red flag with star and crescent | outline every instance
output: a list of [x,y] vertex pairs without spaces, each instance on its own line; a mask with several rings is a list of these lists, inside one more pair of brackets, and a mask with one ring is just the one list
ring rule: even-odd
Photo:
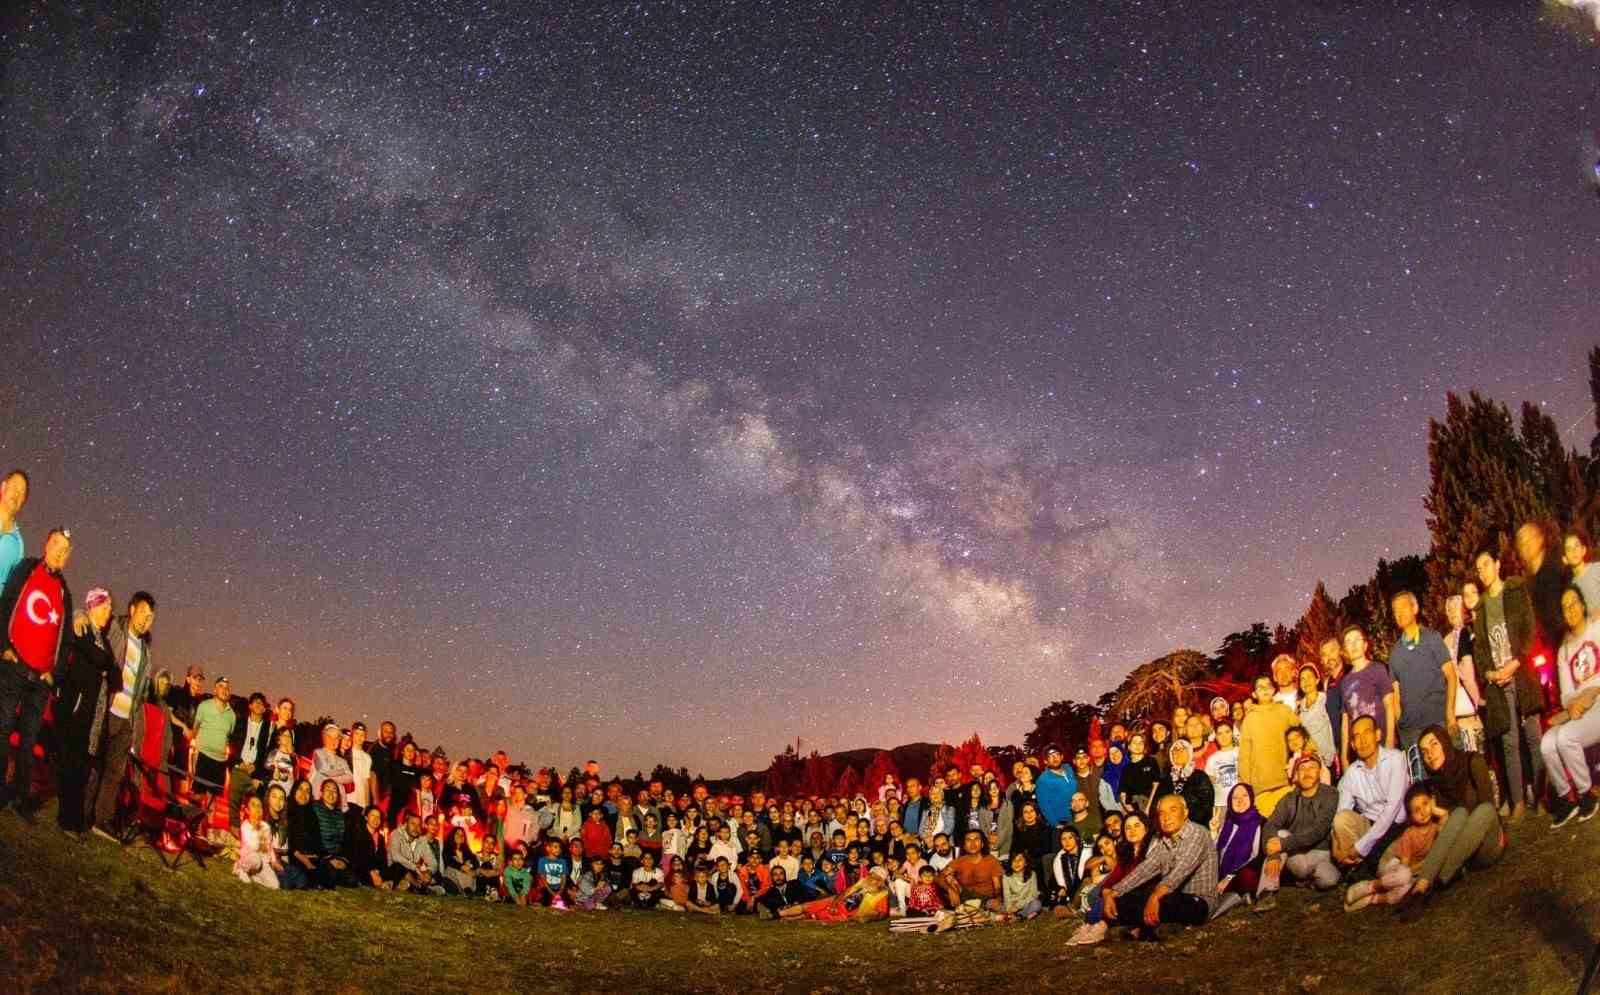
[[8,635],[15,654],[31,669],[41,674],[53,668],[60,640],[64,609],[64,589],[61,577],[49,571],[42,563],[36,565],[23,585],[10,621]]

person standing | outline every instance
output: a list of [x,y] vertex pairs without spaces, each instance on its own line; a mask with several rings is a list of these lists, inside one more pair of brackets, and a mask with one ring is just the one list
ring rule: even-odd
[[1396,726],[1398,702],[1393,679],[1386,665],[1368,658],[1368,645],[1365,632],[1360,626],[1353,625],[1346,628],[1342,636],[1342,645],[1349,662],[1349,669],[1339,684],[1343,707],[1340,739],[1344,753],[1340,758],[1343,765],[1348,767],[1353,749],[1351,734],[1356,721],[1363,717],[1372,717],[1384,745],[1392,749],[1396,741]]
[[[14,760],[14,781],[4,796],[23,819],[32,823],[34,806],[30,798],[33,749],[59,664],[64,663],[69,645],[66,635],[72,610],[71,593],[62,572],[71,554],[71,537],[67,529],[56,528],[46,536],[42,557],[21,559],[12,570],[0,595],[0,665],[0,780],[3,776],[9,758]],[[17,753],[11,755],[10,739],[14,729],[18,736]]]
[[342,731],[336,723],[328,722],[322,730],[322,746],[312,754],[312,771],[309,778],[314,796],[320,797],[322,784],[326,781],[333,781],[339,788],[340,809],[346,808],[348,796],[354,785],[354,777],[348,762],[337,752]]
[[[107,641],[119,670],[120,680],[113,680],[114,693],[108,707],[95,791],[93,832],[115,843],[117,839],[104,828],[112,823],[131,748],[143,727],[142,705],[150,689],[154,673],[150,637],[156,614],[155,598],[148,592],[138,591],[130,598],[127,615],[113,619],[107,634]],[[84,618],[84,629],[90,623]]]
[[[1506,775],[1502,787],[1503,801],[1511,807],[1510,820],[1518,823],[1526,814],[1525,786],[1535,782],[1543,766],[1539,749],[1541,692],[1528,658],[1535,645],[1536,622],[1524,582],[1508,582],[1501,577],[1499,556],[1484,548],[1474,559],[1480,583],[1480,606],[1474,617],[1473,642],[1478,668],[1485,682],[1485,737],[1499,737]],[[1523,758],[1528,759],[1532,777],[1524,779]]]
[[93,588],[85,597],[85,611],[91,623],[86,632],[72,638],[66,663],[59,681],[53,715],[58,739],[56,763],[58,804],[57,825],[64,832],[78,839],[86,828],[84,813],[86,788],[93,759],[98,755],[103,737],[110,682],[116,678],[116,667],[105,636],[113,613],[112,596],[103,588]]
[[256,691],[249,696],[245,721],[236,726],[229,748],[236,761],[230,773],[229,794],[230,823],[236,828],[242,815],[242,804],[246,795],[257,793],[264,787],[268,756],[273,748],[272,724],[267,714],[268,702],[264,694]]
[[227,676],[219,676],[214,684],[213,695],[197,704],[194,713],[195,775],[197,782],[207,782],[205,786],[197,785],[197,793],[212,796],[221,790],[227,779],[227,764],[230,739],[237,723],[237,716],[231,704],[231,686]]
[[1340,638],[1330,637],[1319,643],[1318,652],[1322,672],[1325,677],[1325,685],[1323,698],[1334,740],[1334,749],[1326,759],[1330,766],[1339,767],[1348,750],[1343,723],[1343,702],[1342,681],[1345,675],[1346,667]]
[[1561,602],[1562,593],[1569,583],[1567,573],[1557,559],[1547,556],[1547,542],[1543,527],[1532,521],[1521,524],[1515,534],[1515,545],[1518,557],[1525,569],[1523,580],[1531,605],[1536,626],[1536,644],[1553,660],[1555,652],[1563,640],[1566,630],[1562,617]]
[[1035,790],[1038,808],[1046,823],[1052,827],[1071,820],[1070,800],[1078,788],[1075,772],[1063,765],[1064,755],[1060,745],[1052,744],[1046,749],[1046,767],[1038,777]]
[[1453,740],[1458,733],[1454,705],[1458,679],[1449,650],[1437,633],[1420,626],[1418,600],[1412,592],[1402,590],[1391,599],[1391,613],[1399,632],[1387,661],[1400,703],[1397,725],[1397,747],[1406,752],[1412,778],[1418,781],[1425,776],[1417,744],[1422,732],[1431,725],[1443,724]]
[[[1457,679],[1457,688],[1453,702],[1453,709],[1456,720],[1458,744],[1462,750],[1481,752],[1483,748],[1483,723],[1479,713],[1483,702],[1483,694],[1476,676],[1472,631],[1468,624],[1465,595],[1459,594],[1446,598],[1445,612],[1449,630],[1442,634],[1444,644],[1451,657]],[[1475,596],[1477,586],[1469,584]]]
[[[1254,702],[1239,730],[1238,779],[1253,789],[1256,805],[1263,815],[1270,815],[1278,800],[1288,791],[1288,752],[1286,737],[1288,730],[1297,724],[1295,713],[1276,698],[1276,683],[1272,677],[1263,674],[1255,679],[1253,690]],[[1211,814],[1205,813],[1200,816],[1208,822]]]
[[1594,606],[1590,608],[1591,618],[1600,616],[1600,569],[1594,569],[1594,564],[1590,562],[1590,543],[1587,533],[1573,528],[1564,535],[1562,549],[1562,564],[1571,571],[1571,583],[1579,588],[1587,605]]
[[0,585],[8,578],[12,569],[22,560],[25,554],[25,546],[17,519],[28,498],[29,481],[25,472],[19,469],[12,469],[0,482]]

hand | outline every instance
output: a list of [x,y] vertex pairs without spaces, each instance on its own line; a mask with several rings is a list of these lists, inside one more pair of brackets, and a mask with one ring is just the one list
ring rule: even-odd
[[52,672],[46,672],[41,675],[41,680],[46,686],[53,687],[55,683]]
[[1160,925],[1160,898],[1153,892],[1144,907],[1143,921],[1147,926],[1154,928]]
[[14,651],[9,648],[0,653],[0,659],[4,659],[5,661],[15,663],[20,661],[14,652]]
[[1116,895],[1113,891],[1105,890],[1102,893],[1102,898],[1104,919],[1108,921],[1115,920],[1118,914],[1116,902]]
[[1575,701],[1568,707],[1568,713],[1573,720],[1579,719],[1592,707],[1593,699],[1586,700],[1580,699]]
[[87,616],[80,613],[74,613],[72,624],[72,628],[75,635],[81,637],[87,631],[88,625],[88,621]]
[[1274,836],[1268,839],[1265,851],[1268,857],[1279,855],[1282,852],[1283,846],[1281,838]]
[[1459,741],[1459,722],[1453,717],[1448,719],[1445,725],[1447,733],[1452,740]]

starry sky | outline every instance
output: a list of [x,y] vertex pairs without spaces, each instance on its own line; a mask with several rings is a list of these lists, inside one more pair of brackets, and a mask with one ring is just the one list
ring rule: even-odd
[[431,746],[627,772],[662,761],[718,776],[757,766],[797,737],[822,750],[966,737],[1015,743],[1051,699],[1093,699],[1140,662],[1184,645],[1205,650],[1256,619],[1294,621],[1319,576],[1338,594],[1384,557],[1425,551],[1426,424],[1451,388],[1543,402],[1580,447],[1591,435],[1584,354],[1594,342],[1600,212],[1582,182],[1578,150],[1596,126],[1600,48],[1527,3],[1388,4],[606,4],[286,3],[208,16],[186,3],[16,5],[3,28],[0,462],[27,467],[35,489],[22,521],[31,553],[53,523],[74,527],[73,587],[155,591],[159,658],[299,699],[303,716],[393,718]]

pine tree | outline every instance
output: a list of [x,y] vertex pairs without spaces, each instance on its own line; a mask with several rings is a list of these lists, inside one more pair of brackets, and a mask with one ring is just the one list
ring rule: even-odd
[[1337,638],[1341,624],[1338,608],[1328,594],[1324,582],[1319,579],[1312,593],[1309,605],[1295,627],[1296,641],[1295,655],[1302,661],[1314,661],[1319,659],[1319,649],[1323,641],[1329,638]]
[[1429,604],[1439,604],[1474,575],[1473,560],[1477,551],[1485,546],[1507,547],[1510,534],[1521,521],[1548,517],[1549,505],[1533,485],[1532,460],[1523,439],[1517,435],[1508,409],[1473,392],[1465,402],[1455,393],[1447,395],[1447,413],[1443,422],[1430,420],[1428,450],[1431,486],[1423,502],[1432,543],[1428,560]]
[[1556,528],[1561,529],[1575,521],[1586,496],[1577,456],[1564,445],[1556,422],[1538,406],[1524,401],[1521,413],[1521,437],[1529,455],[1535,491],[1544,495],[1550,514],[1554,517]]
[[790,797],[802,788],[803,762],[792,744],[789,744],[783,753],[774,756],[772,763],[768,769],[764,785],[767,794],[772,797]]
[[804,793],[811,796],[828,796],[836,784],[838,777],[837,765],[832,759],[813,751],[805,760],[802,781]]

